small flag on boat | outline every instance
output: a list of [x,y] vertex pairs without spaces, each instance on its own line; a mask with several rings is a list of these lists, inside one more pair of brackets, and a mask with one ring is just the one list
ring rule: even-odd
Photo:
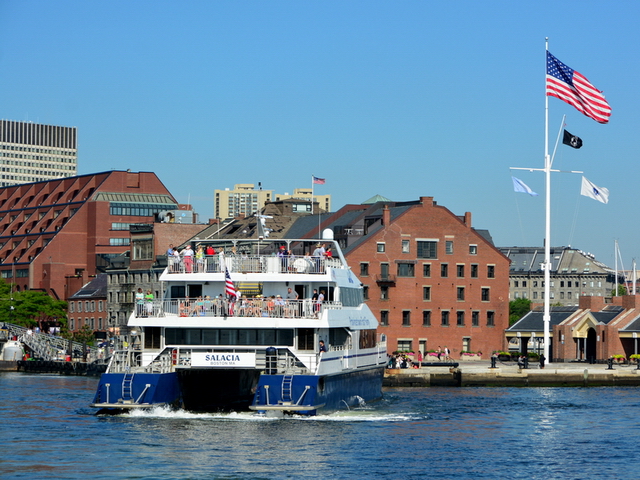
[[581,148],[583,144],[582,139],[570,133],[565,129],[564,131],[563,140],[563,144],[567,145],[573,148],[577,149]]
[[582,195],[589,197],[602,203],[607,204],[609,195],[609,190],[603,187],[599,187],[594,184],[588,180],[583,175],[582,179],[581,194]]
[[517,178],[512,176],[512,179],[515,193],[516,192],[527,193],[532,196],[538,196],[538,193],[535,192],[528,186],[523,182]]
[[235,297],[237,294],[232,280],[228,269],[225,264],[225,291],[227,295]]
[[326,179],[313,176],[313,184],[325,184],[325,180]]
[[587,78],[582,75],[561,62],[548,51],[547,53],[546,95],[555,97],[573,106],[582,113],[600,123],[608,123],[611,113],[611,109],[603,94],[590,83]]

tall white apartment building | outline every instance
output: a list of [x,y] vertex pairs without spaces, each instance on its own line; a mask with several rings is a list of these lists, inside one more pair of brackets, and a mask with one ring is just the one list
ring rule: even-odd
[[5,120],[0,120],[0,187],[26,183],[51,180],[63,177],[69,177],[77,175],[77,128],[38,124],[34,123]]
[[233,190],[228,189],[214,191],[214,213],[216,218],[233,218],[242,215],[249,216],[254,214],[260,210],[265,204],[272,199],[273,190],[262,190],[260,187],[257,191],[254,184],[235,184]]

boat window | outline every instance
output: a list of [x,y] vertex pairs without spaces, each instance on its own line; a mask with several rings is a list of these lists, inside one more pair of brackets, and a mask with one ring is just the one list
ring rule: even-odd
[[333,346],[348,346],[349,339],[350,337],[345,329],[331,329],[329,335],[329,344]]
[[359,305],[364,302],[363,292],[360,288],[356,288],[340,287],[339,291],[340,293],[340,300],[343,306],[350,306],[354,307]]
[[287,329],[278,330],[268,329],[190,329],[168,328],[165,331],[166,345],[225,345],[270,346],[274,345],[289,346],[293,346],[293,329]]

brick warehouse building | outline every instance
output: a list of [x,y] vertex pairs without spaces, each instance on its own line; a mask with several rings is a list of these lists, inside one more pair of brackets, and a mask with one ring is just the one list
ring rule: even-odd
[[6,281],[15,283],[18,290],[41,289],[58,299],[66,299],[77,291],[101,268],[107,265],[110,257],[119,255],[130,249],[130,225],[154,223],[159,212],[179,209],[178,203],[153,172],[108,171],[99,173],[0,188],[0,274]]
[[[471,212],[459,217],[435,202],[432,197],[421,197],[419,201],[407,202],[378,201],[374,196],[373,204],[347,205],[337,212],[324,217],[321,228],[331,228],[342,247],[347,260],[365,287],[368,305],[380,321],[379,332],[387,334],[390,350],[428,351],[447,345],[455,358],[463,351],[482,352],[486,355],[504,346],[504,330],[508,327],[509,305],[509,261],[494,245],[488,232],[474,229],[471,225]],[[311,234],[317,236],[317,229]]]

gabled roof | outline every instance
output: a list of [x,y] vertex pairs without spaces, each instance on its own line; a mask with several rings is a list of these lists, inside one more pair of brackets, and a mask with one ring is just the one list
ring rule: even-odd
[[74,300],[98,298],[106,298],[107,294],[107,274],[98,274],[95,278],[83,286],[80,290],[69,297],[69,300]]
[[[528,313],[512,326],[507,329],[508,332],[540,332],[544,331],[543,310],[542,308],[537,308]],[[575,313],[580,308],[573,306],[571,307],[551,307],[550,318],[550,327],[561,323]]]

